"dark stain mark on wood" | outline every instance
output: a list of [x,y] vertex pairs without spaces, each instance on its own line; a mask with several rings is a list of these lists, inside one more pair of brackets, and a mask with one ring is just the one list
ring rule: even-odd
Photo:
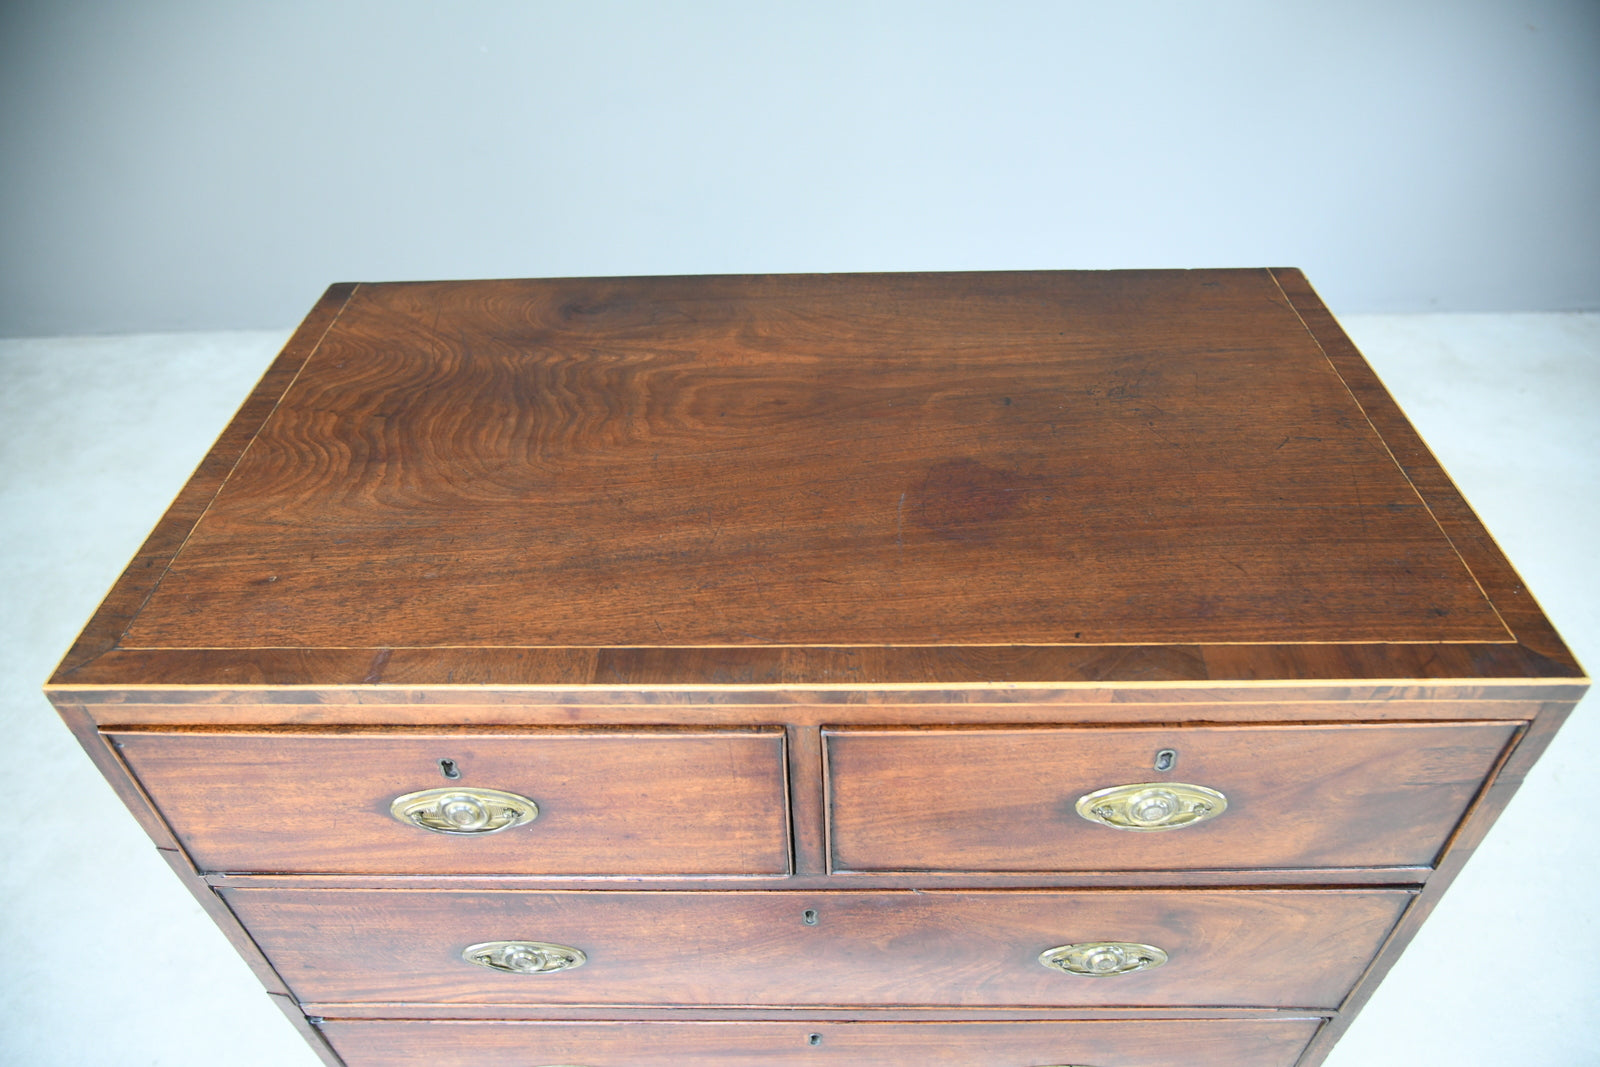
[[912,490],[910,513],[912,521],[936,538],[954,541],[982,541],[994,536],[997,526],[1017,514],[1030,487],[1015,472],[997,468],[973,459],[956,459],[932,465],[922,483]]

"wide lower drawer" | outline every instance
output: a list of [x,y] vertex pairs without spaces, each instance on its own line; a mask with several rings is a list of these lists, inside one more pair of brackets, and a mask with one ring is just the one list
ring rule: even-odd
[[[750,892],[603,892],[235,889],[221,891],[300,1001],[319,1005],[343,1003],[407,1003],[779,1006],[1225,1006],[1322,1009],[1338,1007],[1412,896],[1405,890],[1194,890]],[[1130,966],[1145,956],[1156,965],[1114,974],[1075,974],[1040,962],[1051,949],[1103,944],[1149,947],[1080,951],[1078,961],[1105,968],[1120,952]],[[519,959],[474,946],[525,942],[520,964],[533,969],[559,965],[536,947],[554,945],[583,955],[577,967],[531,973],[491,969],[466,958],[486,955],[506,965]]]
[[[781,728],[629,731],[553,730],[513,733],[122,732],[108,735],[201,871],[296,873],[622,875],[785,874],[789,869],[785,744]],[[392,810],[396,798],[428,792],[410,816]],[[531,821],[498,829],[512,811],[533,816]],[[504,802],[484,789],[523,798]],[[425,830],[427,820],[450,832]]]
[[[826,731],[830,862],[837,871],[968,871],[1037,872],[1431,866],[1517,730],[1519,722],[1312,726],[942,729],[841,728]],[[1187,796],[1179,785],[1203,787]]]
[[1180,1020],[1029,1022],[868,1022],[832,1023],[704,1022],[510,1023],[506,1022],[325,1020],[320,1028],[349,1067],[536,1067],[560,1064],[575,1067],[679,1067],[702,1064],[732,1067],[1030,1067],[1071,1064],[1086,1067],[1292,1067],[1314,1033],[1320,1020],[1296,1018],[1260,1020]]

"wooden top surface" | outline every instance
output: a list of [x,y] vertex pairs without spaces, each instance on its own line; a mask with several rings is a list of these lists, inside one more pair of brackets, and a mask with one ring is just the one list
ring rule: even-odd
[[[68,657],[54,684],[509,684],[938,683],[956,662],[995,682],[1431,677],[1575,677],[1579,672],[1511,571],[1297,271],[1253,270],[705,277],[384,284],[335,287],[307,320]],[[649,669],[615,673],[629,657]]]

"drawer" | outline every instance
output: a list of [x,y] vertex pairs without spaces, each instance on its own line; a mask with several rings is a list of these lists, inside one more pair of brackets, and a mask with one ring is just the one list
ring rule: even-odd
[[1026,1022],[859,1022],[785,1023],[763,1022],[516,1022],[324,1020],[320,1028],[349,1067],[535,1067],[560,1064],[576,1067],[681,1067],[701,1064],[734,1067],[1026,1067],[1073,1064],[1088,1067],[1197,1067],[1212,1064],[1234,1067],[1292,1067],[1320,1023],[1318,1019],[1288,1018],[1260,1020],[1178,1020]]
[[[1521,723],[1481,723],[1147,728],[831,729],[825,732],[830,860],[833,870],[1043,872],[1280,868],[1431,866]],[[1226,799],[1212,818],[1154,832],[1125,830],[1088,820],[1077,811],[1080,797],[1116,786],[1174,782],[1206,787]],[[1155,769],[1161,752],[1174,753],[1171,771]]]
[[[222,889],[222,893],[298,998],[326,1016],[329,1003],[422,1003],[752,1006],[922,1005],[964,1007],[1087,1006],[1248,1006],[1326,1010],[1339,1005],[1412,896],[1407,890],[1050,891],[602,892]],[[1130,973],[1084,976],[1046,967],[1039,959],[1047,950],[1098,941],[1152,946],[1166,954],[1166,963]],[[579,949],[587,960],[570,970],[508,974],[463,959],[470,946],[516,941]]]
[[[123,732],[109,735],[196,864],[203,871],[298,873],[615,875],[786,874],[789,860],[784,734],[780,728],[739,730],[567,731],[492,733]],[[434,833],[392,813],[395,798],[438,788],[449,792],[490,789],[531,799],[538,807],[532,821],[495,830],[511,807],[494,805],[487,833]]]

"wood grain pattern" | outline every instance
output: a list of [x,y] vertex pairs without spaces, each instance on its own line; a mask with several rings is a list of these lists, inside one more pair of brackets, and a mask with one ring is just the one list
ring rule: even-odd
[[973,1022],[1145,1020],[1281,1020],[1287,1018],[1332,1018],[1336,1013],[1330,1010],[1302,1011],[1266,1008],[1114,1007],[951,1008],[925,1005],[829,1007],[789,1006],[778,1008],[675,1007],[664,1005],[611,1005],[423,1003],[342,1002],[333,1004],[307,1000],[303,1006],[317,1019],[468,1021],[664,1022],[697,1021],[747,1022],[758,1021],[841,1022]]
[[[631,893],[468,892],[226,889],[221,891],[300,1000],[551,1004],[1056,1006],[1252,1006],[1309,1009],[1338,1007],[1413,895],[1403,890],[992,891]],[[1109,978],[1084,978],[1049,971],[1036,961],[1041,952],[1055,946],[1095,939],[1150,943],[1170,952],[1171,962],[1152,970]],[[500,974],[459,960],[460,951],[483,940],[551,941],[585,950],[590,961],[574,971],[532,976]],[[801,921],[808,907],[819,914],[815,926]]]
[[301,694],[249,691],[227,694],[231,699],[121,702],[96,702],[78,706],[76,714],[112,733],[126,727],[165,725],[181,727],[361,726],[379,722],[395,728],[426,727],[448,720],[454,727],[606,724],[671,725],[673,720],[690,716],[701,726],[785,721],[798,725],[919,725],[934,721],[947,725],[1064,725],[1170,723],[1174,720],[1225,723],[1528,720],[1550,701],[1479,696],[1467,699],[1422,699],[1412,690],[1386,700],[1350,690],[1348,700],[1263,689],[1229,694],[1151,691],[1093,695],[1084,691],[1068,694],[1022,690],[989,694],[933,690],[903,692],[881,701],[865,700],[859,692],[813,694],[774,690],[743,701],[718,693],[642,693],[630,701],[589,703],[584,693],[561,694],[549,703],[512,692],[473,691],[397,705],[389,692],[369,692],[365,701],[352,692],[347,702],[280,699]]
[[273,408],[341,314],[356,286],[338,283],[327,290],[278,355],[121,576],[56,671],[51,681],[67,682],[76,670],[116,647],[126,629],[158,585],[173,558],[204,513]]
[[1528,731],[1498,769],[1492,785],[1457,832],[1435,875],[1429,879],[1390,937],[1368,973],[1344,1006],[1344,1010],[1318,1033],[1303,1062],[1303,1067],[1317,1067],[1362,1009],[1463,868],[1572,711],[1571,703],[1553,702],[1541,710]]
[[1580,679],[1582,671],[1304,279],[1294,270],[602,279],[335,286],[240,412],[51,684],[88,702],[105,686],[581,686],[599,690],[682,685],[737,687],[1141,684],[1270,679]]
[[[1219,727],[1179,726],[1137,729],[842,730],[826,733],[832,865],[839,870],[903,870],[1035,871],[1430,866],[1518,729],[1518,723]],[[1073,808],[1079,796],[1115,785],[1163,781],[1187,782],[1219,790],[1227,797],[1227,810],[1213,820],[1180,829],[1146,833],[1115,830],[1085,821]],[[1162,748],[1176,751],[1178,763],[1171,772],[1156,772],[1152,759]]]
[[1271,272],[1290,301],[1396,459],[1468,566],[1522,646],[1559,666],[1581,672],[1576,661],[1557,634],[1518,575],[1382,383],[1318,297],[1301,271],[1276,267]]
[[1299,680],[1326,691],[1353,679],[1403,686],[1417,680],[1442,680],[1441,696],[1470,696],[1494,679],[1535,684],[1501,686],[1526,699],[1546,695],[1552,682],[1571,681],[1567,694],[1580,697],[1588,684],[1580,668],[1563,665],[1515,644],[1387,644],[927,647],[905,648],[722,648],[514,649],[471,647],[424,649],[117,649],[73,671],[71,684],[53,684],[51,690],[82,702],[126,698],[141,691],[174,701],[251,688],[323,687],[326,700],[346,701],[379,684],[418,695],[455,685],[515,689],[520,697],[531,687],[544,688],[537,700],[561,699],[560,690],[582,687],[588,700],[630,701],[639,690],[719,689],[736,700],[779,688],[813,700],[841,691],[900,700],[902,691],[939,687],[995,700],[1017,685],[1044,690],[1058,700],[1063,688],[1113,685],[1131,689],[1188,685],[1207,690],[1230,682]]
[[[875,872],[839,871],[828,873],[732,877],[711,882],[706,875],[650,876],[647,885],[653,891],[712,891],[730,888],[809,891],[845,888],[853,890],[943,890],[1007,888],[1155,888],[1390,887],[1412,888],[1431,879],[1432,867],[1344,868],[1178,869],[1168,871],[970,872],[957,871]],[[439,873],[420,875],[296,874],[206,873],[200,880],[215,888],[439,889],[600,891],[643,883],[639,876],[573,875],[466,875]]]
[[[1309,1067],[1319,1064],[1502,809],[1588,682],[1498,549],[1297,270],[583,279],[333,286],[206,457],[46,688],[62,716],[172,865],[328,1063],[327,1035],[352,1066],[739,1063]],[[1178,749],[1173,778],[1223,789],[1231,803],[1223,818],[1167,835],[1120,834],[1076,818],[1075,797],[1106,785],[1155,780],[1155,749]],[[444,783],[442,757],[479,785],[532,795],[544,810],[533,825],[483,839],[436,837],[389,818],[394,795]],[[1042,949],[1076,940],[1151,941],[1174,954],[1162,969],[1114,979],[1069,978],[1036,963]],[[566,941],[591,953],[585,968],[542,978],[495,974],[459,960],[467,943],[502,938]]]
[[664,279],[362,286],[279,404],[123,641],[127,647],[550,646],[1077,643],[1158,644],[1176,641],[1509,641],[1508,633],[1267,271],[1137,275],[1037,274]]
[[351,1067],[527,1067],[532,1064],[582,1063],[587,1067],[681,1067],[686,1064],[744,1067],[1034,1067],[1040,1064],[1092,1064],[1096,1067],[1187,1067],[1209,1063],[1241,1067],[1292,1067],[1318,1020],[1294,1018],[1245,1022],[1211,1020],[982,1023],[791,1023],[767,1022],[597,1023],[501,1023],[326,1020],[320,1027]]
[[[765,731],[661,731],[644,733],[565,731],[416,734],[123,733],[110,736],[137,778],[151,794],[200,871],[505,874],[628,875],[782,875],[790,870],[784,735],[773,727]],[[443,836],[400,823],[389,815],[393,798],[416,791],[450,786],[483,787],[527,795],[539,805],[539,817],[526,825],[480,837]],[[461,777],[449,781],[440,771],[440,759],[453,760]]]

